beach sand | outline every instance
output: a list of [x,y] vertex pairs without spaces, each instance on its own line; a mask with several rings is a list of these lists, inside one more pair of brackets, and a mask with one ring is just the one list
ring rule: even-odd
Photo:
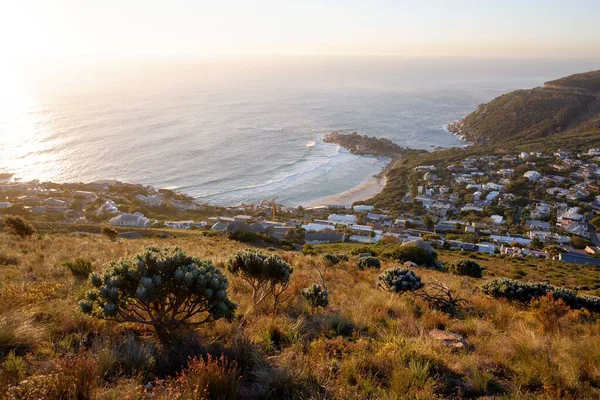
[[309,207],[332,205],[346,205],[350,206],[352,203],[368,199],[376,195],[382,191],[386,183],[386,176],[373,176],[359,185],[353,188],[341,193],[323,198],[315,201],[310,204]]

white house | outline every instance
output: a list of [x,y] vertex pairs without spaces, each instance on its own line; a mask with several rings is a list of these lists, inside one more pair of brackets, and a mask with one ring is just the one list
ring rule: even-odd
[[495,225],[501,225],[504,223],[504,219],[503,216],[499,215],[493,215],[490,217]]
[[316,232],[320,232],[328,230],[331,231],[335,231],[335,226],[334,226],[327,224],[311,223],[309,223],[301,226],[306,232],[310,232],[312,231]]
[[114,226],[119,226],[142,227],[146,227],[150,225],[150,219],[144,216],[142,213],[137,212],[133,214],[126,213],[115,217],[109,220],[109,223]]
[[189,229],[193,227],[204,227],[208,224],[204,221],[200,222],[197,223],[191,220],[187,221],[167,221],[164,225],[169,228],[176,229]]
[[327,219],[328,221],[337,223],[342,224],[351,225],[356,224],[357,219],[355,215],[337,214],[330,214]]
[[541,174],[539,172],[535,171],[531,170],[533,171],[529,171],[525,172],[523,176],[529,180],[529,181],[534,182],[540,179],[541,178]]
[[13,204],[9,202],[0,202],[0,209],[5,209],[10,208]]
[[374,206],[370,205],[357,205],[353,207],[353,210],[356,212],[370,212],[374,210]]

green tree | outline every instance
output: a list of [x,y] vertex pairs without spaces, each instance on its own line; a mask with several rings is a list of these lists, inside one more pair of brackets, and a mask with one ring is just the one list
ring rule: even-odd
[[170,343],[172,333],[177,329],[193,327],[223,318],[229,319],[233,317],[236,305],[227,298],[228,281],[219,269],[215,268],[210,260],[204,260],[188,256],[180,248],[170,249],[151,247],[131,260],[124,259],[112,263],[102,275],[92,274],[90,281],[93,287],[87,294],[87,299],[80,302],[80,307],[83,312],[107,320],[143,324],[152,326],[161,342],[165,344]]
[[252,297],[253,305],[256,306],[266,299],[270,294],[274,299],[273,312],[276,312],[277,306],[279,302],[279,298],[289,286],[293,268],[279,256],[262,252],[258,250],[247,249],[233,254],[226,262],[226,267],[229,272],[247,282],[252,289]]

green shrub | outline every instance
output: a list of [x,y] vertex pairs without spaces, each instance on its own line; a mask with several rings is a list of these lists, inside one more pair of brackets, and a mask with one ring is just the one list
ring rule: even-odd
[[403,263],[409,261],[421,266],[425,266],[431,268],[435,268],[437,265],[435,253],[430,252],[417,244],[413,243],[397,246],[384,254],[384,256]]
[[385,290],[393,293],[400,294],[407,292],[412,292],[420,289],[424,287],[420,277],[412,270],[399,267],[394,267],[384,271],[379,277],[379,287]]
[[375,257],[370,256],[368,257],[364,257],[359,259],[357,263],[359,269],[364,270],[368,268],[379,269],[380,269],[381,265],[380,260]]
[[291,266],[277,255],[262,252],[258,250],[246,249],[246,250],[234,253],[226,262],[227,270],[234,275],[242,279],[248,283],[252,289],[252,299],[255,306],[262,302],[267,296],[272,295],[274,299],[274,310],[276,309],[279,296],[288,288],[293,270]]
[[317,253],[316,249],[312,246],[308,244],[306,244],[303,246],[302,253],[305,255],[316,255]]
[[482,288],[483,292],[495,298],[501,298],[527,305],[533,300],[543,297],[550,293],[556,300],[561,299],[565,304],[574,309],[585,308],[591,312],[600,312],[600,297],[584,295],[580,296],[568,289],[553,286],[549,284],[540,282],[523,282],[506,278],[499,278],[486,283]]
[[308,288],[304,288],[301,292],[302,297],[308,302],[309,306],[313,309],[324,308],[328,307],[329,303],[328,294],[328,290],[317,284],[314,284]]
[[19,216],[9,215],[5,215],[2,220],[4,227],[4,232],[13,235],[18,236],[21,238],[25,238],[33,236],[36,232],[34,227],[26,220]]
[[25,361],[19,356],[15,355],[14,351],[11,351],[6,358],[2,364],[4,374],[6,374],[6,376],[12,383],[16,384],[20,382],[27,374],[27,365]]
[[340,263],[341,261],[339,257],[335,255],[330,253],[327,253],[323,255],[324,260],[327,262],[332,265],[336,265]]
[[92,262],[88,260],[81,258],[77,258],[72,261],[68,261],[63,264],[64,267],[70,270],[73,276],[78,279],[87,279],[92,270]]
[[356,255],[369,253],[371,256],[375,257],[379,254],[378,253],[373,247],[369,246],[359,246],[361,247],[354,248],[351,252],[352,255]]
[[479,264],[471,260],[464,259],[458,261],[446,264],[446,266],[449,272],[456,275],[468,276],[478,278],[482,278],[483,268]]
[[169,341],[173,330],[198,325],[223,318],[231,319],[237,306],[227,298],[228,281],[221,271],[214,267],[210,260],[203,260],[188,256],[179,248],[169,249],[150,247],[144,253],[138,254],[134,260],[122,260],[113,263],[102,275],[92,274],[90,279],[93,289],[87,293],[87,300],[80,302],[80,308],[85,313],[94,315],[99,318],[121,322],[130,322],[151,325],[163,343]]
[[340,261],[341,262],[348,262],[349,260],[349,256],[346,254],[340,253],[342,254],[337,254],[336,256]]

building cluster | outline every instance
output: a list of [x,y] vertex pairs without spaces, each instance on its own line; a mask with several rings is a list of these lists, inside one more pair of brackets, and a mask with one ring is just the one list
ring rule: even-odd
[[[213,213],[198,221],[190,219],[159,221],[144,215],[140,210],[166,207],[184,212],[199,210],[203,206],[189,197],[170,191],[158,190],[145,186],[106,181],[82,185],[40,183],[36,181],[27,183],[6,181],[0,183],[0,213],[17,208],[36,214],[52,215],[66,222],[85,222],[94,217],[115,226],[140,227],[162,226],[174,229],[205,229],[220,233],[247,233],[289,242],[296,246],[343,242],[374,244],[382,240],[402,242],[425,238],[437,245],[452,249],[520,257],[556,257],[578,263],[600,264],[600,242],[590,221],[600,212],[600,149],[591,149],[585,153],[576,153],[567,148],[561,148],[552,153],[527,152],[466,157],[450,164],[420,165],[412,168],[407,194],[396,200],[405,211],[393,213],[367,205],[330,205],[308,208],[280,206],[271,201],[237,207],[209,207]],[[548,247],[559,248],[559,252],[549,252]]]

